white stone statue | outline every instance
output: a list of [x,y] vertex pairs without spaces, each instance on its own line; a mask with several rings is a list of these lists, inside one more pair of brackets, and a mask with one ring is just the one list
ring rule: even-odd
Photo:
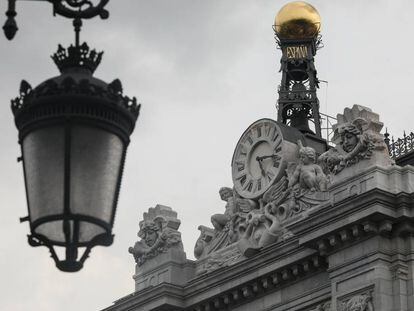
[[211,218],[211,222],[214,228],[214,230],[208,228],[204,226],[199,226],[200,236],[197,241],[194,250],[194,254],[196,258],[200,258],[226,247],[240,240],[246,228],[246,218],[250,211],[257,209],[258,205],[255,201],[248,199],[241,198],[232,188],[226,187],[222,187],[219,191],[221,199],[226,202],[224,214],[214,214]]
[[144,213],[144,220],[139,223],[140,229],[137,235],[142,239],[135,243],[134,247],[131,247],[127,250],[133,255],[135,260],[138,265],[142,265],[149,259],[155,257],[161,253],[167,252],[170,247],[177,247],[183,249],[181,238],[181,234],[178,230],[181,221],[177,219],[177,213],[173,211],[170,207],[158,205],[154,208],[150,208],[148,213]]
[[[333,175],[338,175],[342,172],[341,176],[345,177],[351,176],[360,170],[372,165],[390,166],[394,162],[390,159],[383,135],[379,132],[384,125],[379,120],[379,115],[373,112],[369,108],[357,105],[355,105],[351,108],[345,108],[344,113],[337,115],[337,124],[333,126],[334,133],[333,140],[335,147],[322,154],[319,158],[319,163],[324,167],[325,171]],[[353,166],[351,171],[346,169]]]
[[318,191],[326,191],[327,187],[328,180],[322,169],[316,162],[317,158],[315,149],[308,147],[304,147],[299,139],[298,143],[299,149],[299,164],[297,164],[293,172],[289,177],[288,188],[292,188],[297,185],[300,189],[309,190],[313,192]]

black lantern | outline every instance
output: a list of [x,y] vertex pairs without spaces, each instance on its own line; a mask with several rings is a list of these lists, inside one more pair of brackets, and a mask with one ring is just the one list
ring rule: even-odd
[[[92,75],[101,60],[102,54],[92,50],[85,43],[64,49],[61,45],[52,57],[61,72],[59,76],[49,79],[32,89],[26,81],[21,81],[20,96],[12,101],[12,108],[19,133],[19,142],[21,146],[29,215],[24,219],[30,221],[31,234],[27,237],[31,246],[47,246],[59,269],[65,271],[76,271],[80,270],[92,247],[98,245],[109,246],[113,240],[112,230],[127,146],[138,116],[140,107],[135,100],[122,95],[122,83],[117,79],[108,85]],[[62,259],[59,255],[58,248],[66,250]]]
[[[94,6],[91,1],[47,0],[53,4],[54,13],[73,19],[75,34],[75,44],[66,49],[59,45],[58,50],[52,57],[61,72],[59,76],[47,80],[32,90],[30,84],[23,80],[20,87],[20,96],[13,100],[11,105],[19,135],[19,144],[21,145],[24,174],[29,215],[20,220],[30,222],[30,233],[27,240],[31,246],[47,246],[57,266],[61,271],[73,272],[81,269],[92,248],[97,245],[108,246],[113,242],[112,231],[127,147],[138,117],[140,108],[135,99],[124,96],[121,82],[117,79],[108,84],[92,76],[100,62],[103,54],[90,49],[86,43],[79,44],[79,36],[82,20],[99,16],[104,19],[108,17],[108,12],[103,8],[110,0],[101,0]],[[17,30],[15,6],[15,0],[9,0],[8,19],[3,28],[8,39],[12,39]]]

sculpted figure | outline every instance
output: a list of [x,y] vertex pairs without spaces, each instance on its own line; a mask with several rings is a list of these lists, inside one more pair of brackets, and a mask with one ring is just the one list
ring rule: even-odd
[[164,206],[158,205],[154,208],[150,208],[148,213],[144,213],[144,220],[140,222],[140,229],[137,236],[141,238],[141,240],[135,243],[134,247],[129,247],[128,252],[132,254],[137,264],[142,265],[147,260],[158,255],[159,254],[165,252],[170,248],[174,246],[180,247],[182,250],[181,235],[177,230],[181,222],[176,217],[176,213],[171,208]]
[[214,230],[205,226],[200,225],[198,228],[200,231],[200,235],[196,242],[194,249],[194,254],[197,259],[201,257],[208,244],[210,243],[214,236]]
[[384,138],[380,131],[383,125],[379,120],[378,114],[372,112],[370,108],[355,105],[351,108],[346,108],[343,114],[338,114],[338,123],[333,126],[334,133],[333,140],[336,146],[324,153],[319,157],[319,161],[328,173],[335,175],[341,172],[347,167],[352,166],[363,160],[372,160],[366,164],[391,165],[393,162],[389,157]]
[[222,200],[226,202],[225,210],[224,214],[214,214],[211,218],[211,222],[216,231],[221,231],[225,230],[228,231],[229,237],[229,242],[232,243],[238,240],[240,231],[244,229],[243,222],[245,219],[247,214],[253,209],[257,208],[257,204],[252,200],[247,199],[243,199],[239,197],[235,194],[234,190],[228,187],[222,187],[219,191],[220,196]]
[[219,191],[221,199],[226,202],[224,214],[214,214],[211,218],[211,222],[215,230],[199,225],[200,235],[195,245],[194,252],[197,259],[224,248],[233,243],[237,242],[242,236],[246,228],[246,219],[249,212],[258,208],[257,204],[255,201],[239,197],[233,189],[228,187],[222,187]]
[[140,230],[138,233],[138,235],[142,240],[135,243],[134,247],[130,247],[128,250],[134,257],[136,263],[143,263],[143,257],[147,254],[151,253],[152,248],[153,249],[156,242],[158,240],[160,228],[153,222],[141,222],[140,226]]
[[234,193],[232,189],[227,187],[224,187],[220,188],[219,193],[221,199],[226,202],[224,214],[214,214],[211,218],[211,222],[214,228],[219,231],[223,230],[226,225],[232,218],[235,215],[236,211],[236,206],[234,198]]
[[321,168],[316,162],[316,153],[314,149],[310,147],[304,147],[299,139],[298,143],[299,147],[299,155],[300,163],[296,167],[293,173],[289,178],[288,188],[293,188],[296,184],[302,189],[308,189],[313,192],[318,190],[319,191],[325,191],[327,187],[327,179]]
[[333,172],[335,174],[343,170],[344,168],[353,164],[364,158],[369,158],[372,153],[374,145],[369,139],[368,135],[364,134],[358,125],[363,121],[359,120],[356,120],[355,124],[350,123],[346,123],[338,126],[335,131],[334,136],[337,146],[323,154],[320,158],[320,161],[325,161],[329,171]]
[[155,244],[159,237],[159,233],[161,229],[159,223],[158,225],[153,221],[145,221],[140,224],[140,232],[139,230],[138,235],[142,240],[142,241],[147,247],[151,247]]
[[342,149],[349,154],[354,150],[356,151],[358,150],[362,150],[363,146],[365,145],[362,134],[358,128],[355,125],[349,124],[338,127],[338,134],[341,135],[341,141]]

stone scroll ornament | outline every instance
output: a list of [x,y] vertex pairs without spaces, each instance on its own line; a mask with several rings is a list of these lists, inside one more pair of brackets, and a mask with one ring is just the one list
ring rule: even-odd
[[141,238],[141,240],[135,243],[134,247],[130,247],[128,251],[133,255],[138,266],[142,265],[148,260],[168,251],[171,247],[176,247],[182,250],[183,248],[181,237],[181,234],[178,230],[181,221],[177,217],[177,213],[169,207],[160,205],[156,205],[154,208],[150,208],[147,213],[144,213],[144,219],[139,223],[140,229],[137,236]]
[[363,106],[355,105],[351,108],[345,108],[344,113],[337,115],[337,124],[333,126],[334,135],[333,140],[336,146],[319,156],[319,162],[323,167],[326,173],[337,175],[349,167],[355,167],[353,173],[358,169],[358,164],[361,163],[364,168],[370,165],[380,165],[385,166],[392,165],[393,161],[390,159],[383,135],[380,132],[384,124],[379,121],[379,115],[375,113],[370,109]]

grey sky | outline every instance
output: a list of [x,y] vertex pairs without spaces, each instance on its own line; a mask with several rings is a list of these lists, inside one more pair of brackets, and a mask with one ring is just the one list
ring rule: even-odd
[[[279,68],[280,51],[276,49],[271,26],[278,10],[286,1],[262,0],[112,0],[108,6],[111,15],[107,21],[85,21],[81,38],[97,49],[106,51],[96,76],[109,82],[120,77],[127,95],[135,95],[143,105],[128,153],[114,230],[115,242],[110,248],[94,248],[81,273],[65,274],[57,270],[46,248],[31,248],[27,243],[28,225],[18,223],[19,218],[27,214],[21,163],[15,162],[20,150],[9,102],[17,94],[22,77],[35,86],[50,76],[57,75],[57,70],[49,57],[60,43],[67,45],[73,41],[71,21],[52,16],[50,3],[22,1],[17,2],[19,31],[12,43],[0,36],[0,60],[1,144],[4,152],[0,152],[2,213],[0,228],[3,240],[0,245],[1,293],[0,310],[30,310],[97,310],[110,305],[112,301],[133,292],[134,260],[126,251],[136,241],[139,221],[143,212],[158,203],[170,206],[177,211],[182,222],[181,230],[187,256],[193,259],[193,247],[198,235],[198,224],[210,225],[210,215],[225,210],[217,192],[221,186],[231,186],[230,163],[234,147],[243,131],[255,120],[264,117],[276,118],[277,85],[280,79]],[[414,2],[408,0],[332,1],[311,1],[322,15],[322,31],[325,47],[318,52],[316,61],[319,79],[329,80],[329,87],[322,83],[319,93],[322,111],[333,115],[354,104],[365,105],[380,113],[381,119],[392,133],[400,137],[404,129],[411,131],[413,127],[410,118],[414,113],[412,98],[414,64],[412,39]],[[6,11],[6,1],[1,1],[0,12]]]

